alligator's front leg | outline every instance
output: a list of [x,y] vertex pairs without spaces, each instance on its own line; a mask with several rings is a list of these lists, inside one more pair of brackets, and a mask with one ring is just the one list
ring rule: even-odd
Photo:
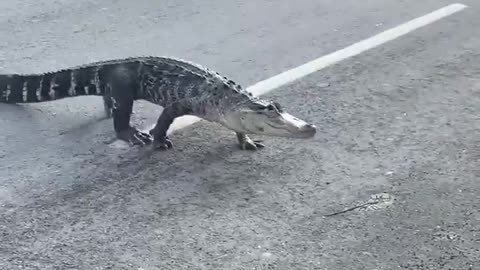
[[260,142],[263,142],[260,140],[254,140],[250,138],[244,133],[236,132],[237,138],[241,149],[244,150],[258,150],[259,148],[263,148],[266,146]]
[[167,135],[167,132],[170,126],[173,122],[175,118],[191,113],[191,109],[190,106],[182,101],[179,101],[165,107],[158,119],[155,127],[150,130],[150,135],[152,135],[154,139],[154,147],[158,149],[164,150],[169,148],[173,148],[173,144]]

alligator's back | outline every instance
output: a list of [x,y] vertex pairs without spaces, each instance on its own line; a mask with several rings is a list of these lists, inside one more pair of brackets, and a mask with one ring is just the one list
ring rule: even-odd
[[[0,74],[0,102],[7,103],[24,103],[39,102],[80,95],[104,95],[110,79],[113,74],[129,77],[130,82],[135,83],[141,92],[150,87],[159,87],[164,89],[155,89],[159,92],[165,91],[165,94],[180,98],[188,97],[193,94],[197,95],[202,93],[192,93],[188,86],[192,85],[196,86],[194,90],[214,90],[207,87],[202,87],[198,85],[209,85],[217,83],[229,86],[218,91],[232,91],[244,93],[244,90],[233,82],[213,71],[194,63],[180,59],[163,57],[134,57],[96,62],[41,74]],[[144,98],[147,93],[141,93],[139,98]],[[156,82],[149,85],[152,81]]]
[[143,82],[141,86],[141,90],[145,99],[163,106],[170,104],[178,100],[187,99],[192,101],[192,107],[201,106],[206,110],[218,108],[221,101],[235,102],[236,99],[245,99],[245,97],[250,95],[236,83],[214,71],[195,63],[181,59],[176,58],[146,57],[141,59],[143,66]]

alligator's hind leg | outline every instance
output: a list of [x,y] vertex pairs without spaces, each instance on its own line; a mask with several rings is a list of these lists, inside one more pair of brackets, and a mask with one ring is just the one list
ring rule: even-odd
[[263,142],[260,140],[254,140],[250,138],[245,134],[244,133],[236,132],[236,133],[240,148],[243,150],[256,150],[259,148],[263,148],[266,146],[260,142]]
[[170,126],[173,122],[175,118],[188,114],[192,112],[189,106],[183,101],[179,101],[165,107],[158,119],[155,127],[150,130],[150,134],[154,137],[154,147],[163,150],[173,147],[173,142],[167,137],[167,132]]
[[[113,100],[111,96],[104,95],[103,98],[103,102],[105,114],[106,118],[111,118],[113,114]],[[135,114],[135,110],[134,112],[133,108],[131,114]]]
[[[140,145],[149,144],[154,140],[149,134],[142,132],[135,128],[130,125],[130,121],[134,100],[133,96],[134,90],[133,88],[123,85],[117,86],[112,88],[111,103],[114,128],[116,132],[118,139],[123,140],[130,143],[134,145]],[[108,103],[105,104],[108,106]]]
[[107,94],[106,93],[103,97],[103,102],[106,118],[111,118],[113,114],[113,101],[111,95]]

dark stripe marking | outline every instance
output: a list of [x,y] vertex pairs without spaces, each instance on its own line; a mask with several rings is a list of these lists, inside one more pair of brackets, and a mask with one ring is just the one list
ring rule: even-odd
[[12,75],[9,81],[10,89],[10,94],[8,98],[9,103],[10,102],[17,103],[23,103],[23,77],[18,75]]

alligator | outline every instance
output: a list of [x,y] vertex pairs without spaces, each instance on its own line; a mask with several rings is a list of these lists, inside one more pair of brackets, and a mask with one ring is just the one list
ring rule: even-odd
[[[256,150],[265,146],[262,140],[253,140],[247,134],[294,138],[312,138],[316,132],[316,126],[287,113],[278,102],[261,99],[231,80],[215,71],[192,62],[178,58],[166,57],[142,56],[99,61],[54,71],[36,74],[0,74],[0,103],[30,103],[51,101],[69,97],[88,95],[102,96],[106,116],[113,119],[113,126],[117,138],[133,145],[143,145],[152,144],[157,149],[165,150],[173,147],[172,141],[166,133],[176,117],[192,115],[211,122],[217,123],[235,132],[241,150]],[[162,106],[163,110],[153,128],[147,132],[142,132],[130,123],[134,100],[144,100]]]

